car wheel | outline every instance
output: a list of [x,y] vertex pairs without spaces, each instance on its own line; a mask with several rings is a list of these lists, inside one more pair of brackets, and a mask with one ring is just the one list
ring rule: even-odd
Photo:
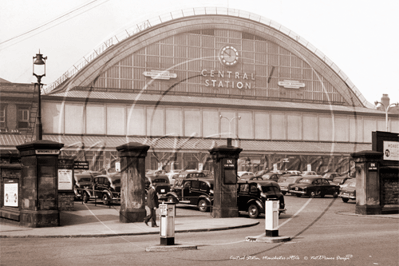
[[287,192],[283,191],[282,190],[282,194],[285,195],[286,195]]
[[250,218],[257,218],[259,215],[259,209],[257,205],[255,204],[251,204],[248,208],[248,214]]
[[342,201],[346,203],[347,203],[349,199],[347,198],[342,198]]
[[301,194],[296,194],[297,197],[301,197],[303,195]]
[[338,197],[338,192],[334,192],[333,197],[336,198]]
[[311,199],[312,198],[315,198],[316,196],[316,194],[313,190],[310,194]]
[[324,193],[320,193],[320,197],[323,198],[325,197],[325,194]]
[[87,203],[89,199],[89,197],[87,193],[86,192],[82,192],[82,201],[85,203]]
[[207,200],[203,199],[201,199],[198,203],[198,207],[201,212],[207,212],[209,209],[209,205]]
[[108,194],[104,193],[102,197],[103,204],[105,205],[109,205],[110,204],[110,200]]

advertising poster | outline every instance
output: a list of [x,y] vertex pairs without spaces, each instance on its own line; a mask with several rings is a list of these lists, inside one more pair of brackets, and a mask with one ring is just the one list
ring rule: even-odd
[[59,169],[58,172],[58,190],[66,190],[70,191],[73,189],[72,176],[72,169]]
[[383,156],[383,160],[398,161],[399,161],[399,142],[389,141],[384,141],[383,144],[383,151],[384,155]]
[[17,207],[18,207],[18,183],[5,183],[4,186],[4,206]]

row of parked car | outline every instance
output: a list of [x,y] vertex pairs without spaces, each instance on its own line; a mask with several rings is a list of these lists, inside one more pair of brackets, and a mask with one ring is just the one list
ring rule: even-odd
[[[146,176],[146,191],[150,184],[154,184],[156,190],[161,201],[167,201],[177,203],[188,204],[197,206],[200,211],[205,212],[211,209],[213,204],[214,190],[214,179],[212,175],[205,171],[190,170],[181,172],[173,178],[172,186],[170,179],[161,169],[156,171],[147,171]],[[239,211],[247,212],[250,218],[257,218],[261,213],[265,213],[265,200],[272,199],[280,200],[279,214],[286,211],[285,207],[284,196],[281,192],[278,183],[270,180],[239,180],[237,188],[237,206]],[[102,175],[98,172],[89,171],[75,175],[76,184],[75,189],[75,197],[86,202],[90,199],[101,199],[105,204],[116,203],[120,203],[120,195],[121,177],[120,173],[106,175]]]
[[239,179],[244,180],[273,180],[279,184],[281,192],[285,195],[289,193],[298,197],[305,196],[314,197],[318,196],[323,197],[326,195],[331,195],[334,197],[340,197],[345,202],[356,199],[356,179],[346,175],[339,175],[338,173],[332,172],[326,173],[322,176],[313,171],[307,171],[303,172],[297,171],[287,171],[271,172],[265,173],[263,170],[255,173],[249,172],[238,172]]

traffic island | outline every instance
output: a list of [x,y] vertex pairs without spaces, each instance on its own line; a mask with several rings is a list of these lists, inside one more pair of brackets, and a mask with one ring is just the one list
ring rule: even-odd
[[287,236],[277,236],[273,237],[263,236],[248,236],[247,238],[246,236],[246,241],[251,242],[258,242],[269,243],[273,243],[286,242],[291,240],[291,237]]
[[194,245],[187,245],[179,244],[175,244],[173,245],[158,245],[146,247],[146,252],[166,252],[173,251],[190,250],[196,250],[198,246]]

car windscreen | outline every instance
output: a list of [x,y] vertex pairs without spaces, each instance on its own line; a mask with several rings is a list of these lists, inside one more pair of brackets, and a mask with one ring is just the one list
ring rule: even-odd
[[155,183],[168,183],[166,179],[153,179],[152,182]]
[[261,189],[262,187],[262,192],[267,193],[273,193],[275,194],[279,192],[279,189],[277,187],[273,186],[262,186]]
[[304,178],[306,179],[302,179],[297,183],[307,184],[311,184],[312,182],[312,180],[308,179]]

